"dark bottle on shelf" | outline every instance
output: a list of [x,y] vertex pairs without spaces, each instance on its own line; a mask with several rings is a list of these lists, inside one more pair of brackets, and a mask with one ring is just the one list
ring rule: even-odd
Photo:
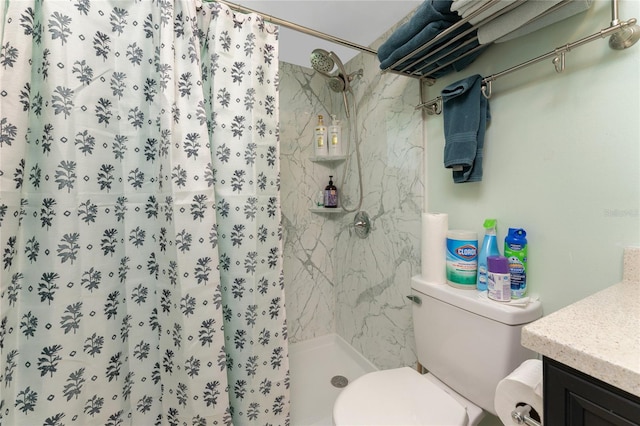
[[330,176],[329,184],[325,187],[324,196],[324,208],[337,208],[338,200],[338,188],[334,185],[332,180],[333,176]]

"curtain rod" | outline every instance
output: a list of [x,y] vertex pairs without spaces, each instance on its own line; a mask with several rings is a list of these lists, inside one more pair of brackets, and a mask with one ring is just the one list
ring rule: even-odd
[[[626,27],[630,27],[636,24],[637,20],[632,18],[627,21],[620,21],[598,32],[569,44],[564,45],[537,57],[502,71],[483,78],[482,82],[483,88],[483,95],[488,98],[491,96],[491,83],[501,77],[544,60],[551,58],[557,72],[562,72],[565,68],[564,62],[566,53],[577,47],[581,46],[595,40],[606,37]],[[424,108],[429,115],[440,114],[442,110],[442,97],[440,96],[417,105],[416,109]]]
[[346,40],[297,24],[261,12],[226,0],[205,0],[208,2],[216,2],[224,4],[231,8],[244,13],[254,13],[259,15],[266,21],[309,35],[334,43],[367,53],[374,55],[377,55],[377,51],[368,47],[362,46],[353,42]]

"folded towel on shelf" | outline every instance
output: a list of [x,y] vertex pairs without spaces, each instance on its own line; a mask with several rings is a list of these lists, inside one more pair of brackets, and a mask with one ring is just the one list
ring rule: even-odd
[[499,43],[511,40],[528,34],[555,23],[563,20],[580,13],[587,11],[593,5],[593,0],[573,0],[557,10],[539,18],[523,26],[496,40],[495,42]]
[[480,3],[485,3],[490,0],[453,0],[450,9],[452,12],[456,12],[461,15],[469,8],[474,6]]
[[506,13],[492,20],[478,29],[478,37],[480,44],[486,44],[491,43],[498,39],[527,24],[560,2],[562,0],[530,0],[523,3]]
[[[477,38],[464,45],[465,38],[445,48],[433,56],[437,58],[434,64],[422,69],[422,65],[433,61],[433,59],[427,59],[408,69],[411,71],[420,69],[421,75],[429,75],[435,78],[439,78],[452,72],[460,71],[469,65],[486,50],[487,46],[480,47]],[[438,68],[441,68],[437,71],[432,71]]]
[[[443,29],[448,27],[460,19],[458,15],[450,11],[451,0],[427,0],[418,7],[409,21],[402,25],[395,31],[390,36],[378,49],[378,57],[381,63],[386,60],[400,47],[404,45],[420,33],[421,33],[433,26],[432,31],[436,34]],[[403,56],[394,55],[394,62]]]
[[[450,11],[452,0],[428,0],[420,5],[410,20],[395,31],[378,49],[378,55],[381,69],[388,69],[398,61],[432,40],[461,19],[459,15]],[[408,67],[408,71],[431,76],[437,78],[452,72],[461,70],[470,64],[482,53],[484,49],[473,50],[479,46],[475,32],[470,33],[448,46],[444,47],[448,42],[471,28],[468,23],[453,31],[433,45],[422,51],[414,57],[392,68],[396,70],[403,70]],[[431,57],[416,63],[420,58],[432,53],[436,52]]]
[[[378,51],[378,56],[380,60],[380,69],[386,69],[390,67],[396,62],[431,40],[440,33],[450,27],[449,23],[442,21],[436,21],[426,26],[425,28],[412,38],[403,44],[399,46],[390,54],[386,57],[381,56],[380,51]],[[421,52],[423,55],[434,48]],[[404,63],[400,66],[395,68],[402,69]],[[446,38],[450,39],[451,37]]]
[[445,87],[442,91],[445,142],[444,153],[444,167],[453,169],[453,179],[455,183],[472,182],[481,181],[483,172],[482,165],[484,139],[487,122],[491,119],[488,100],[481,94],[482,80],[481,75],[474,75]]
[[[404,70],[406,67],[408,72],[417,72],[421,75],[427,75],[438,78],[455,71],[460,71],[473,62],[487,47],[484,47],[474,50],[480,46],[474,32],[459,40],[445,47],[440,47],[445,45],[448,41],[462,33],[470,27],[466,23],[464,26],[452,32],[445,38],[428,49],[400,64],[393,68],[397,70]],[[396,61],[410,53],[432,38],[432,34],[421,33],[396,51],[398,57],[381,62],[381,68],[384,69],[391,66]],[[428,54],[432,55],[414,65],[415,61]]]
[[[474,17],[469,20],[469,24],[475,25],[479,23],[483,20],[513,4],[517,0],[502,0],[490,7],[486,10]],[[466,9],[462,14],[462,18],[466,18],[474,12],[475,12],[490,1],[488,0],[484,0]]]

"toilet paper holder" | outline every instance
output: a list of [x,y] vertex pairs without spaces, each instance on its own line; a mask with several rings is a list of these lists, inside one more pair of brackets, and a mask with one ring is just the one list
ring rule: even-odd
[[[540,417],[536,411],[532,407],[527,404],[518,404],[515,408],[511,413],[512,419],[518,424],[525,424],[529,426],[540,426],[542,425]],[[531,415],[538,418],[537,420],[529,415]]]

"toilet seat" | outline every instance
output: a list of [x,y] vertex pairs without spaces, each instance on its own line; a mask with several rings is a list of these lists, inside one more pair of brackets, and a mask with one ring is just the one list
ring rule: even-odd
[[412,368],[403,367],[365,374],[348,385],[338,397],[334,405],[333,416],[334,425],[339,426],[365,425],[369,426],[386,425],[405,425],[462,426],[467,424],[468,420],[466,409],[448,393]]

